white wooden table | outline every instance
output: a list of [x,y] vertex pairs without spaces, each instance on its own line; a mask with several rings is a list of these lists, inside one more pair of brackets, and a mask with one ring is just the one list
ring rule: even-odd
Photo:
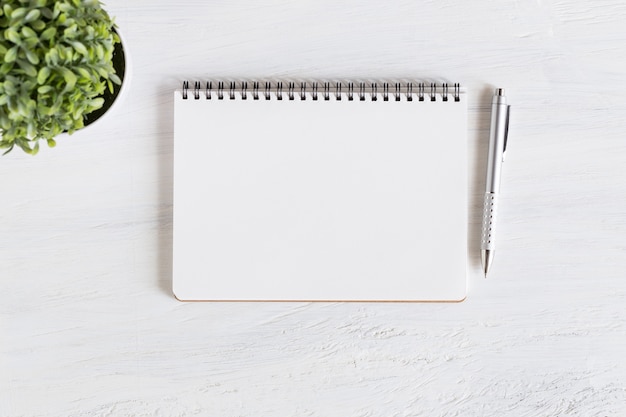
[[[129,94],[116,112],[94,127],[59,140],[57,146],[31,158],[16,151],[0,159],[0,416],[504,416],[626,416],[626,29],[626,9],[621,1],[385,1],[186,1],[108,0],[107,4],[131,49],[133,77]],[[211,78],[415,78],[461,82],[470,90],[470,184],[469,297],[461,304],[270,303],[180,303],[171,294],[173,91],[184,79]],[[497,256],[489,280],[481,278],[478,246],[491,94],[495,86],[506,88],[513,107],[509,151],[504,169]]]

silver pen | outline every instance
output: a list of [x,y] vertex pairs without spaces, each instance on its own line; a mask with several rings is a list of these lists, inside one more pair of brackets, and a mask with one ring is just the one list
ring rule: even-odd
[[500,188],[501,171],[507,144],[510,109],[504,93],[504,89],[496,89],[495,93],[492,100],[492,105],[488,162],[486,178],[486,189],[484,199],[484,204],[481,246],[481,256],[485,277],[486,277],[494,258],[495,252],[495,240],[496,222],[499,192]]

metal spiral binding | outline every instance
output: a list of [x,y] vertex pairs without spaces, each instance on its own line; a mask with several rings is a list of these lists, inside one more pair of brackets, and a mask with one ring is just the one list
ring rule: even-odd
[[297,98],[301,101],[306,101],[308,95],[316,102],[320,97],[325,101],[329,101],[332,95],[338,101],[345,97],[349,101],[366,101],[369,97],[370,101],[377,101],[380,95],[383,101],[401,101],[404,97],[405,101],[435,101],[439,99],[446,102],[452,97],[454,102],[460,102],[461,88],[459,83],[454,83],[451,90],[448,83],[437,84],[432,82],[427,90],[427,83],[399,82],[392,83],[386,82],[382,83],[382,90],[379,94],[379,84],[376,82],[368,83],[360,81],[356,87],[354,82],[337,82],[333,85],[329,82],[313,82],[309,84],[305,82],[287,82],[286,93],[282,82],[266,82],[252,81],[250,90],[248,81],[230,81],[227,88],[224,81],[213,82],[207,81],[203,90],[201,82],[196,81],[191,90],[189,81],[183,81],[182,98],[188,100],[191,91],[194,100],[199,100],[202,95],[208,100],[216,98],[221,101],[227,97],[231,100],[239,98],[243,100],[251,99],[256,100],[264,99],[271,100],[273,94],[276,100],[282,100],[285,95],[288,100],[292,101]]
[[189,83],[188,81],[184,81],[183,84],[182,95],[183,99],[188,99],[188,95]]

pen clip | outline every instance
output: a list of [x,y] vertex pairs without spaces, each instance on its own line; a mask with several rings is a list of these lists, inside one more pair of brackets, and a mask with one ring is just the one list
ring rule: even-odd
[[507,104],[506,113],[505,127],[504,140],[503,148],[502,161],[504,162],[508,140],[509,130],[510,112],[511,106]]

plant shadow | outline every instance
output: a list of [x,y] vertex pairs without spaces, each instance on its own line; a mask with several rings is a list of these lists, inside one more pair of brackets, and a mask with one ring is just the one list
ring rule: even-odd
[[158,149],[158,224],[158,287],[169,296],[173,296],[172,284],[173,214],[173,144],[174,124],[173,83],[169,82],[160,86],[158,90],[162,92],[159,96],[157,105],[159,141],[157,145]]

